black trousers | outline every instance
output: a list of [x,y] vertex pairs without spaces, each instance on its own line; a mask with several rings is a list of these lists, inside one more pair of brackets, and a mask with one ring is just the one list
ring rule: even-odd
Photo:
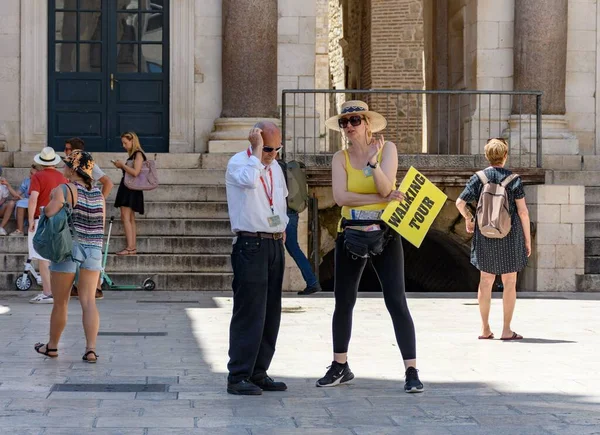
[[229,372],[228,381],[233,383],[250,378],[259,380],[265,377],[275,351],[276,342],[280,325],[281,311],[282,286],[285,260],[283,240],[247,237],[241,236],[235,243],[231,257],[234,275],[233,282],[233,313],[230,326],[229,362],[228,367]]
[[[416,344],[414,324],[407,303],[405,292],[404,269],[404,257],[401,239],[397,233],[391,231],[392,237],[381,254],[374,256],[370,259],[381,284],[385,303],[392,320],[398,345],[404,360],[416,359]],[[360,258],[353,259],[345,251],[343,234],[339,234],[335,245],[335,265],[334,280],[335,308],[333,318],[333,344],[335,353],[347,353],[351,335],[353,310],[357,299],[358,289],[361,277],[368,260]]]

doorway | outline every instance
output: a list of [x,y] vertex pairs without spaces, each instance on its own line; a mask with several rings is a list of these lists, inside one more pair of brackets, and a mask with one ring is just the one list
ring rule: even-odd
[[145,150],[149,152],[169,152],[169,0],[49,0],[48,75],[48,144],[61,150],[65,140],[76,135],[86,141],[86,150],[98,152],[122,152],[120,134],[130,130],[137,133]]

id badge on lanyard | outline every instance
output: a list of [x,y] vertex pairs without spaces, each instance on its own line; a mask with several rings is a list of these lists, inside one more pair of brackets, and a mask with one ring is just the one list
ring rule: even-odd
[[[272,171],[270,167],[267,171],[269,176],[270,182],[270,189],[268,189],[267,184],[265,180],[261,174],[260,176],[260,180],[268,200],[272,215],[267,218],[268,223],[270,228],[278,227],[282,222],[280,216],[275,214],[274,203],[273,199],[274,197],[274,185]],[[250,150],[248,150],[248,155],[250,155]]]

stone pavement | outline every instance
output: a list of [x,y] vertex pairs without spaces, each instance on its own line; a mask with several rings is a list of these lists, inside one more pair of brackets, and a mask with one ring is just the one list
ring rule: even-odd
[[[127,334],[99,336],[99,363],[92,366],[81,361],[84,345],[78,301],[71,301],[71,316],[56,359],[48,359],[34,353],[33,343],[46,340],[50,306],[27,304],[32,293],[2,292],[0,298],[0,434],[139,434],[312,434],[600,434],[600,294],[520,295],[513,328],[527,338],[520,342],[478,341],[478,309],[474,295],[410,295],[409,304],[416,323],[420,374],[427,392],[419,395],[403,394],[403,368],[388,315],[380,295],[363,295],[357,303],[349,361],[356,378],[352,384],[334,388],[314,388],[315,379],[323,375],[331,360],[330,326],[333,301],[330,294],[307,298],[286,296],[278,349],[269,374],[288,383],[289,391],[254,397],[231,396],[225,393],[228,334],[231,298],[225,293],[108,292],[100,304],[102,333]],[[493,300],[492,329],[499,336],[501,324],[501,301]]]

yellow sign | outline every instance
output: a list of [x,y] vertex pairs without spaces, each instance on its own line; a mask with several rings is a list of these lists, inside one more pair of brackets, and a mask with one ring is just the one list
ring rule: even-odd
[[384,211],[381,218],[393,229],[412,244],[418,248],[421,244],[430,227],[442,208],[447,198],[444,193],[413,167],[410,167],[398,190],[405,193],[405,198],[402,202],[396,201],[390,202]]

